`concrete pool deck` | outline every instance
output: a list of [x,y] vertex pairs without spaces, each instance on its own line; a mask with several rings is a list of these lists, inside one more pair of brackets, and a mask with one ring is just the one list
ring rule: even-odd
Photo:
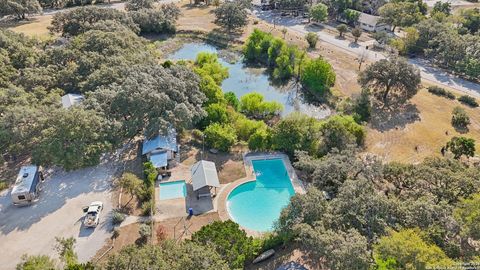
[[[296,194],[306,194],[306,189],[301,180],[297,176],[293,167],[287,155],[282,153],[247,153],[244,157],[244,165],[247,177],[242,178],[237,180],[225,186],[218,196],[217,204],[217,208],[218,214],[221,220],[232,220],[227,208],[227,199],[231,191],[237,187],[245,183],[249,182],[256,181],[256,176],[254,172],[252,161],[256,160],[260,160],[281,159],[288,173],[293,187]],[[264,233],[260,232],[251,230],[241,227],[246,231],[248,235],[255,236],[260,236]]]

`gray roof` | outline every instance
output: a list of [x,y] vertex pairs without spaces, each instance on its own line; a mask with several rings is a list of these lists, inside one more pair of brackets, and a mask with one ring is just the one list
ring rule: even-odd
[[163,135],[158,135],[150,139],[145,139],[143,143],[142,151],[142,155],[144,155],[153,151],[169,150],[172,151],[177,152],[178,150],[177,142],[176,137],[176,131],[172,128],[167,129],[167,134]]
[[373,26],[375,26],[379,23],[380,17],[364,13],[360,13],[360,15],[358,21],[358,22],[366,24]]
[[213,187],[220,187],[220,185],[216,168],[215,163],[210,161],[201,160],[193,165],[191,169],[192,179],[193,190],[195,191],[200,189],[206,186]]
[[61,99],[63,108],[68,108],[72,106],[76,105],[80,103],[84,100],[84,96],[83,95],[75,94],[67,94],[61,97]]

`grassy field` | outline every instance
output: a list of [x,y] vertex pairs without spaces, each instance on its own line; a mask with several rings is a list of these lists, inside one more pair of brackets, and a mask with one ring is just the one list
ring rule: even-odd
[[29,36],[34,36],[42,38],[42,37],[49,36],[50,34],[47,28],[51,23],[52,15],[44,15],[42,16],[31,17],[28,21],[26,21],[19,23],[3,25],[0,25],[0,27],[9,29],[15,32],[22,33]]

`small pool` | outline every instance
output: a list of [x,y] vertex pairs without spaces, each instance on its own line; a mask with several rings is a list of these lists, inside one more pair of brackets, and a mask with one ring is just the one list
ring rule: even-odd
[[166,182],[160,183],[159,192],[159,194],[160,200],[164,200],[178,198],[182,198],[186,197],[186,185],[185,181],[181,180],[183,181],[178,181]]
[[241,185],[232,190],[227,199],[227,209],[232,219],[243,227],[252,230],[262,232],[272,231],[274,223],[279,217],[282,209],[287,206],[291,198],[295,193],[287,171],[283,162],[281,159],[272,159],[268,160],[254,160],[252,163],[256,176],[256,181],[248,182]]

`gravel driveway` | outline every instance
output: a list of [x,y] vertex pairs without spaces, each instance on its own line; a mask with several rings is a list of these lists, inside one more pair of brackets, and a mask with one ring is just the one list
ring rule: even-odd
[[[9,190],[0,194],[0,251],[1,269],[14,269],[23,254],[37,255],[42,254],[58,257],[54,249],[56,236],[65,237],[74,237],[77,241],[75,247],[80,262],[85,262],[92,258],[110,236],[112,228],[110,221],[112,206],[111,181],[114,170],[110,165],[106,164],[71,172],[55,172],[48,176],[42,188],[39,199],[35,204],[23,207],[15,207],[11,203]],[[94,229],[82,227],[83,214],[82,208],[88,205],[93,201],[103,201],[104,209],[100,217],[100,225]]]

